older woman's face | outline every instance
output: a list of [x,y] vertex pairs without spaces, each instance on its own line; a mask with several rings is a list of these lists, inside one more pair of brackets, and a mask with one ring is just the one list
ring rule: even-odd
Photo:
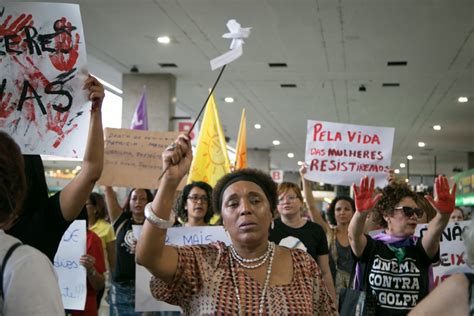
[[[403,210],[395,209],[392,216],[386,216],[383,218],[387,221],[389,234],[399,237],[407,237],[413,235],[415,232],[416,226],[418,222],[418,217],[414,214],[409,217],[406,216]],[[395,207],[396,208],[405,206],[413,208],[418,208],[418,207],[414,200],[410,197],[406,197],[401,200]]]
[[270,224],[272,220],[272,215],[270,209],[270,205],[263,190],[258,185],[253,182],[247,181],[237,181],[227,187],[223,194],[221,213],[224,227],[229,233],[233,243],[238,242],[244,244],[263,242],[268,240],[268,232]]

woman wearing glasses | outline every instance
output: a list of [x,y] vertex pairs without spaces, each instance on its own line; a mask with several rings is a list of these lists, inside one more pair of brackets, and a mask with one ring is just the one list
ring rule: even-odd
[[324,282],[332,298],[335,299],[336,295],[332,276],[330,271],[329,262],[329,253],[327,240],[323,228],[314,222],[308,221],[302,215],[303,199],[300,188],[295,184],[290,182],[284,182],[278,185],[277,194],[278,192],[278,203],[277,208],[280,218],[274,219],[270,232],[269,239],[277,244],[291,248],[296,248],[305,250],[315,259],[321,270]]
[[205,182],[197,181],[189,184],[184,187],[175,204],[174,210],[178,217],[184,222],[183,226],[189,227],[209,225],[209,221],[213,215],[212,207],[210,203],[212,192],[212,187]]
[[[436,201],[427,195],[427,199],[436,210],[437,214],[430,222],[427,230],[421,239],[414,236],[418,218],[423,215],[423,211],[417,204],[417,195],[405,185],[392,184],[387,186],[378,194],[374,196],[374,179],[363,178],[359,187],[353,185],[355,197],[356,211],[349,226],[349,237],[352,250],[359,262],[360,270],[365,272],[357,276],[361,288],[372,294],[377,303],[376,310],[376,315],[405,315],[429,293],[429,265],[439,260],[439,244],[441,235],[449,220],[450,215],[453,211],[455,200],[455,185],[450,193],[448,181],[445,177],[440,176],[435,180]],[[375,221],[386,230],[382,233],[371,237],[364,235],[364,225],[367,215],[372,212]]]

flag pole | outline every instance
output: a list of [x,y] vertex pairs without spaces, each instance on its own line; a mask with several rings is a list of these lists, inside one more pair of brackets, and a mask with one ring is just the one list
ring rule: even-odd
[[[210,98],[216,87],[218,82],[219,82],[223,72],[225,70],[226,66],[227,65],[223,65],[211,89],[203,105],[194,122],[189,130],[187,134],[188,138],[190,136],[196,124],[203,112],[206,106],[208,101]],[[164,169],[162,173],[158,179],[158,181],[160,181],[170,166],[168,165],[165,170]]]

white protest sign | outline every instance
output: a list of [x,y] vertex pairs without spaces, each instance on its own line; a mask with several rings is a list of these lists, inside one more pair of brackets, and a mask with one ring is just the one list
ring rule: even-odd
[[0,6],[0,129],[11,135],[20,146],[23,154],[41,154],[71,157],[82,157],[86,142],[90,116],[90,103],[86,92],[83,88],[84,81],[87,77],[85,42],[79,7],[75,4],[43,3],[5,3]]
[[[199,227],[174,227],[167,230],[166,244],[170,244],[182,246],[187,245],[208,244],[217,241],[221,241],[226,244],[230,244],[230,240],[222,226],[203,226]],[[156,300],[151,294],[149,285],[152,275],[142,266],[136,265],[136,278],[135,282],[136,286],[135,299],[135,311],[182,311],[178,306],[171,305],[161,301]],[[141,229],[141,225],[134,228],[134,235],[136,230]],[[136,235],[137,236],[141,235],[137,230]]]
[[386,183],[386,176],[390,169],[394,135],[394,128],[366,126],[308,120],[306,144],[305,161],[308,166],[305,178],[314,181],[338,185],[350,185],[354,183],[359,183],[361,178],[366,175],[374,177],[376,186],[384,187]]
[[86,279],[86,269],[80,264],[79,260],[82,255],[86,253],[86,220],[75,220],[64,233],[57,252],[54,259],[54,266],[57,274],[62,297],[62,301],[65,309],[78,310],[84,310],[87,292]]
[[[440,261],[433,265],[434,286],[436,286],[450,275],[456,273],[467,272],[474,273],[474,269],[470,268],[465,261],[465,253],[466,249],[463,242],[462,233],[470,225],[470,221],[463,221],[461,222],[450,222],[443,232],[440,244]],[[421,225],[417,225],[416,235],[422,237],[424,232],[427,230],[428,224],[423,224]]]

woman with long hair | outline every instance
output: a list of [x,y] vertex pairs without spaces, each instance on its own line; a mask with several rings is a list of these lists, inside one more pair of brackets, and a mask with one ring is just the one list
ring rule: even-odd
[[144,214],[144,209],[146,204],[152,201],[153,197],[151,191],[147,189],[133,188],[129,193],[123,207],[119,206],[115,193],[111,187],[106,187],[105,194],[109,216],[113,226],[116,236],[116,248],[115,269],[112,275],[112,283],[109,298],[110,309],[111,315],[142,315],[135,312],[135,250],[137,239],[133,233],[133,225],[142,225],[145,219]]

